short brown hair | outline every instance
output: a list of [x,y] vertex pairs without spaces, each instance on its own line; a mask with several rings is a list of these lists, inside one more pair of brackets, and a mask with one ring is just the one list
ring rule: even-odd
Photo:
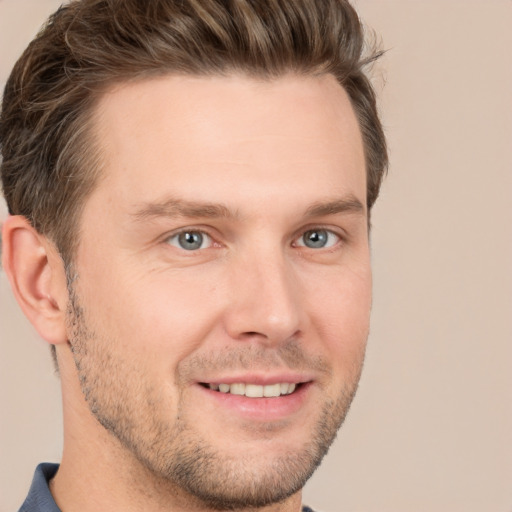
[[113,83],[172,73],[182,73],[204,76],[237,72],[270,79],[291,72],[310,74],[332,73],[347,91],[358,119],[364,143],[367,173],[367,202],[369,210],[376,200],[387,163],[386,143],[377,111],[374,91],[365,73],[366,66],[379,56],[379,52],[366,46],[363,25],[347,0],[75,0],[62,7],[52,16],[15,65],[5,88],[0,123],[1,170],[3,189],[10,213],[25,216],[37,230],[54,241],[65,262],[70,262],[79,237],[77,227],[81,209],[99,174],[100,157],[89,130],[93,108],[102,91]]

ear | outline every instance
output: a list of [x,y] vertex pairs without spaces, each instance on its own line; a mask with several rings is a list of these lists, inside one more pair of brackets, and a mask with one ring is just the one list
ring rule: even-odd
[[64,264],[57,250],[49,240],[34,229],[26,218],[22,216],[9,216],[3,225],[3,266],[12,288],[15,297],[24,313],[43,339],[52,344],[61,344],[67,342],[66,329],[66,312],[68,297]]

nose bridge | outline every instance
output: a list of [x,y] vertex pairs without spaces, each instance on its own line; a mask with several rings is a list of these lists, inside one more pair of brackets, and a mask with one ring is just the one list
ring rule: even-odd
[[233,269],[231,285],[232,296],[227,321],[227,328],[232,337],[238,338],[257,337],[264,339],[267,344],[285,341],[296,335],[301,328],[301,321],[303,314],[301,310],[299,290],[291,262],[281,247],[267,247],[254,250],[240,258]]

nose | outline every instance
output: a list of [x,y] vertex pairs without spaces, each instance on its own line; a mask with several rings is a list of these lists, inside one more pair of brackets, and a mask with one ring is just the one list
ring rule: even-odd
[[303,307],[300,286],[292,264],[286,261],[286,257],[281,254],[271,254],[267,253],[258,255],[254,254],[231,267],[228,305],[224,314],[225,328],[232,339],[241,340],[256,340],[266,345],[275,345],[300,336],[305,326],[306,313]]

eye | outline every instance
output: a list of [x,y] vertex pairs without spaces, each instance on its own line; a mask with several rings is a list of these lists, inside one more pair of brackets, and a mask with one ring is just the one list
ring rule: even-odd
[[202,231],[196,231],[190,230],[188,231],[183,231],[172,236],[167,239],[167,243],[175,247],[189,251],[194,251],[210,247],[213,243],[211,237]]
[[340,239],[340,236],[331,231],[326,229],[312,229],[305,232],[297,241],[296,245],[302,247],[307,247],[312,249],[316,249],[329,248],[335,245]]

